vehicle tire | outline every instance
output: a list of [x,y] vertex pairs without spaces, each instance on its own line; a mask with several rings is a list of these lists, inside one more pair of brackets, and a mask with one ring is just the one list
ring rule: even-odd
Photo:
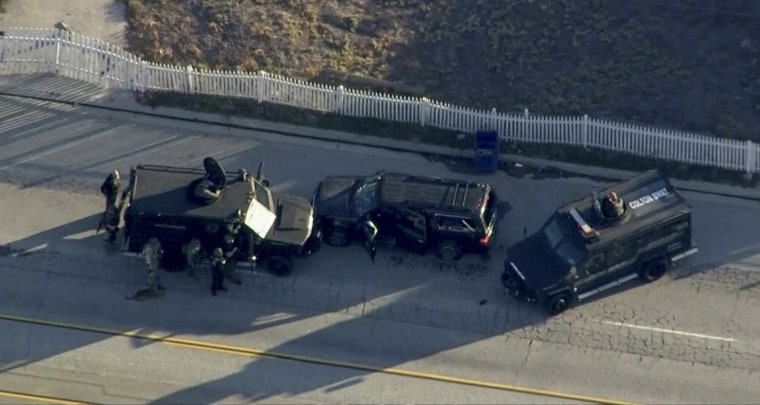
[[349,238],[347,230],[343,228],[332,228],[327,234],[325,240],[329,245],[339,247],[343,247],[349,245]]
[[555,295],[549,298],[546,305],[546,309],[549,315],[554,316],[558,315],[563,312],[569,308],[572,302],[572,297],[569,292],[564,292]]
[[639,273],[640,279],[645,282],[651,282],[655,281],[659,279],[667,272],[668,268],[668,262],[664,259],[655,259],[643,265]]
[[278,256],[273,256],[267,260],[267,267],[272,274],[277,276],[284,277],[289,275],[292,271],[292,261],[286,257]]
[[444,261],[455,261],[461,258],[462,254],[460,247],[456,243],[449,241],[444,241],[439,244],[437,248],[437,254],[440,259]]

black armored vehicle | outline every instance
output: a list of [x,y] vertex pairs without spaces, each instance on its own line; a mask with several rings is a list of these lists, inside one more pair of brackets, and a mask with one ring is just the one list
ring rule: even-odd
[[557,315],[573,305],[638,277],[642,282],[652,282],[662,277],[673,263],[698,251],[692,240],[691,208],[659,170],[652,170],[598,192],[595,188],[589,196],[560,207],[538,232],[508,248],[501,280],[508,293],[516,298],[543,304],[550,315]]
[[[192,239],[197,239],[206,255],[226,243],[234,243],[234,260],[239,262],[262,263],[274,274],[284,276],[290,274],[295,258],[309,256],[320,248],[320,235],[314,226],[314,211],[307,199],[273,192],[267,187],[268,181],[262,178],[261,165],[255,178],[245,169],[235,172],[227,172],[212,158],[205,158],[204,163],[205,170],[199,169],[153,165],[139,165],[132,168],[129,189],[129,201],[124,216],[125,252],[140,253],[147,241],[154,237],[158,238],[164,251],[163,267],[169,270],[183,269],[187,262],[182,248]],[[232,240],[226,240],[230,224],[238,226]]]
[[379,172],[370,176],[331,176],[322,180],[314,193],[312,204],[316,209],[317,225],[328,244],[335,246],[346,246],[353,240],[362,240],[374,258],[376,240],[394,241],[396,245],[423,254],[431,249],[444,261],[458,260],[465,252],[487,253],[497,220],[498,199],[491,186],[487,184],[429,177],[422,177],[393,173]]

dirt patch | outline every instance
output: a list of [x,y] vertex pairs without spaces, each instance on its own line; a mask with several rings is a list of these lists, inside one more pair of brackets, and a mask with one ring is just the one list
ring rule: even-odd
[[760,139],[755,130],[760,124],[760,2],[683,0],[675,2],[632,2],[625,0],[534,0],[510,1],[432,0],[184,0],[125,0],[129,9],[128,41],[133,50],[150,61],[223,69],[263,70],[295,77],[351,86],[424,95],[453,103],[516,112],[528,107],[532,112],[562,115],[588,113],[592,115],[714,133],[720,136]]
[[104,40],[119,46],[125,46],[124,33],[127,25],[126,18],[126,8],[121,0],[0,0],[0,8],[4,6],[5,12],[0,11],[0,26],[9,27],[24,27],[53,29],[59,21],[64,21],[66,26],[73,31],[94,38]]

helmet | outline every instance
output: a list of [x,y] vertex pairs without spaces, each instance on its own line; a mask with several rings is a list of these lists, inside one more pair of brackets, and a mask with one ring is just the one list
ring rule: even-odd
[[118,179],[120,178],[120,174],[118,170],[116,169],[112,171],[111,175],[114,179]]
[[213,252],[214,257],[223,257],[223,250],[220,248],[215,248]]
[[610,199],[614,201],[618,199],[618,197],[616,193],[617,192],[611,192],[610,195]]

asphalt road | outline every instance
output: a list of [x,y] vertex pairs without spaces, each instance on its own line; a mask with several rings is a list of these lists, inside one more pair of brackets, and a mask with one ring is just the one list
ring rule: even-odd
[[[11,243],[0,260],[0,314],[123,330],[137,330],[217,343],[368,365],[377,368],[400,368],[463,378],[650,403],[757,403],[760,362],[760,324],[756,316],[760,302],[760,239],[755,226],[760,220],[760,203],[685,192],[694,209],[694,235],[702,250],[660,282],[625,290],[547,320],[539,309],[510,300],[499,287],[498,275],[504,248],[538,227],[557,204],[591,191],[592,180],[514,178],[501,173],[481,177],[494,185],[505,204],[492,261],[469,257],[455,266],[389,248],[381,249],[374,266],[360,247],[328,248],[299,263],[292,277],[281,280],[256,271],[243,273],[244,283],[223,297],[211,297],[206,280],[195,282],[183,274],[164,274],[169,291],[162,299],[137,303],[123,298],[143,286],[141,263],[108,251],[93,231],[102,203],[96,188],[109,170],[144,163],[199,166],[204,156],[216,156],[228,170],[244,167],[254,170],[262,159],[275,188],[309,197],[319,178],[331,174],[371,173],[381,169],[447,177],[470,177],[469,166],[461,162],[432,162],[425,157],[333,143],[290,139],[278,135],[218,129],[47,103],[0,97],[0,211],[4,213],[0,243]],[[146,401],[182,402],[196,395],[204,402],[228,400],[232,392],[247,401],[275,398],[312,402],[413,402],[544,403],[552,400],[503,391],[432,382],[383,374],[183,349],[160,344],[146,346],[125,338],[3,321],[1,327],[11,344],[0,345],[0,359],[6,366],[0,384],[41,386],[32,367],[76,381],[119,375],[101,384],[116,392],[134,392],[134,384],[148,386]],[[91,386],[66,396],[94,402]],[[117,393],[108,402],[119,402]]]

